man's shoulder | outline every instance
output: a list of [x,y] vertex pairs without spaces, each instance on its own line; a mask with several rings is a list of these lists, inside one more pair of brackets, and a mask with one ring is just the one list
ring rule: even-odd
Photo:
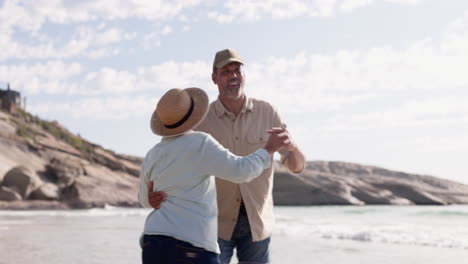
[[252,109],[254,112],[271,113],[277,112],[277,108],[274,105],[269,102],[262,99],[255,98],[251,97],[249,97],[250,102],[252,106]]
[[212,102],[211,102],[208,107],[207,114],[207,116],[211,115],[215,113],[217,107],[216,104],[217,100],[216,100]]
[[262,99],[251,97],[248,98],[252,101],[252,103],[255,105],[253,106],[257,105],[263,107],[265,107],[274,108],[272,104]]
[[216,105],[216,101],[210,103],[208,111],[205,117],[194,129],[194,130],[198,131],[202,131],[204,132],[208,130],[218,118],[217,117],[219,116],[216,110],[217,106]]

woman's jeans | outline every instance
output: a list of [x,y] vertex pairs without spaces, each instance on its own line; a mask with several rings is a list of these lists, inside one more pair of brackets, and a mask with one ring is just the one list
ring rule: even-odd
[[196,247],[189,243],[168,236],[160,235],[144,235],[141,242],[142,252],[142,264],[215,264],[219,264],[219,259],[218,254],[206,250],[202,248]]

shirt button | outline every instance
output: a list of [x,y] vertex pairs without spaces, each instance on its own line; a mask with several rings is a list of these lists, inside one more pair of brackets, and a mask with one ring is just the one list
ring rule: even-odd
[[235,140],[239,140],[239,136],[238,138],[236,135]]
[[238,198],[235,200],[238,202],[242,201]]
[[236,218],[233,218],[232,221],[235,222],[236,222]]

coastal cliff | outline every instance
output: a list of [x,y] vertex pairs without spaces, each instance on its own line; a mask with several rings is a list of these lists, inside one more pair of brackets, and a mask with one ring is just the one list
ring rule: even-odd
[[[45,121],[19,109],[14,115],[0,111],[0,209],[62,209],[102,207],[106,205],[134,207],[140,206],[137,201],[139,169],[143,158],[118,154],[71,133],[57,122]],[[307,163],[305,171],[298,175],[291,174],[287,169],[277,163],[274,184],[274,201],[276,205],[350,205],[383,204],[408,205],[419,204],[443,205],[454,204],[468,204],[468,185],[434,177],[387,170],[382,168],[342,162],[312,161]]]

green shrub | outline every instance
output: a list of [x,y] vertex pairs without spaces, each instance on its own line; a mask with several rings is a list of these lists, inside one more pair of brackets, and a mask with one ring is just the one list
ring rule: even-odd
[[46,131],[51,134],[55,137],[67,143],[75,148],[81,152],[89,153],[92,152],[92,148],[91,144],[79,137],[74,135],[65,129],[59,126],[54,122],[50,122],[41,120],[39,120],[39,125]]
[[21,137],[34,139],[34,138],[37,133],[32,129],[28,126],[23,123],[17,123],[17,125],[16,134]]
[[16,134],[21,137],[29,138],[33,139],[40,133],[33,128],[33,124],[35,124],[50,134],[54,137],[70,145],[76,149],[83,153],[92,153],[93,149],[92,144],[88,142],[80,137],[74,135],[64,128],[59,125],[55,122],[45,121],[36,116],[30,114],[21,109],[18,108],[19,118],[13,118],[11,119],[15,124],[17,128],[16,130]]

